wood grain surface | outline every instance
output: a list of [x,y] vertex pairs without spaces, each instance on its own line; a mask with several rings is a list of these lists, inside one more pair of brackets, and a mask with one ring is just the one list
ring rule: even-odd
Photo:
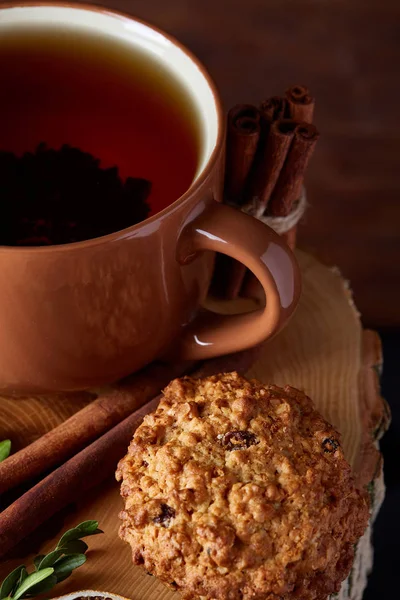
[[292,83],[306,83],[317,98],[315,122],[322,134],[310,165],[307,181],[308,198],[311,206],[300,232],[300,243],[315,252],[328,264],[337,264],[352,284],[356,301],[366,323],[372,326],[400,326],[400,187],[399,164],[400,124],[399,114],[400,94],[398,66],[400,62],[400,5],[396,0],[332,0],[326,3],[319,0],[167,0],[99,0],[98,3],[134,14],[153,23],[179,38],[203,60],[219,86],[225,105],[229,107],[239,102],[257,102],[268,95],[282,93]]
[[[313,399],[317,407],[341,432],[345,453],[361,481],[365,483],[364,465],[378,478],[381,473],[381,462],[371,432],[384,429],[387,421],[385,406],[378,393],[376,367],[381,361],[379,340],[373,332],[364,332],[347,286],[337,271],[324,266],[308,254],[297,252],[305,283],[298,310],[284,331],[264,346],[247,372],[248,376],[280,385],[289,384],[304,389]],[[80,589],[97,589],[114,592],[136,600],[167,600],[175,595],[151,577],[146,575],[138,568],[132,567],[129,548],[118,539],[117,532],[119,524],[118,513],[122,506],[118,486],[114,481],[109,481],[83,498],[79,497],[62,524],[42,546],[40,550],[49,551],[61,530],[87,519],[97,519],[106,534],[89,539],[90,550],[87,564],[76,572],[70,579],[57,586],[57,595]],[[59,398],[51,404],[39,399],[32,400],[35,411],[29,410],[29,400],[13,400],[0,398],[0,408],[7,407],[8,418],[0,409],[0,439],[7,432],[13,439],[30,432],[26,439],[30,440],[33,431],[42,432],[87,400],[82,398],[77,404],[75,399]],[[27,557],[21,549],[12,558],[0,564],[0,578],[22,561],[29,565],[32,557]],[[236,311],[246,310],[249,301],[245,300],[236,304]],[[360,559],[360,580],[365,582],[366,576]],[[20,416],[17,420],[12,418],[14,412]],[[376,375],[369,379],[370,370]],[[369,536],[365,544],[369,550]],[[370,553],[365,568],[369,567]],[[24,411],[29,417],[24,421]],[[369,389],[368,402],[365,393]],[[66,413],[61,417],[60,410]]]

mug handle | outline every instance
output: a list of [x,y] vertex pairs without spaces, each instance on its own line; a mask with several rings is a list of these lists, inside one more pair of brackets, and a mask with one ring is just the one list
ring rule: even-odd
[[196,218],[182,230],[177,247],[177,260],[182,266],[193,261],[199,252],[208,250],[225,254],[244,264],[259,280],[265,292],[266,304],[264,308],[240,315],[221,315],[205,310],[186,327],[177,349],[178,356],[188,360],[200,360],[244,350],[257,345],[278,332],[292,315],[297,305],[301,291],[301,279],[299,266],[293,254],[282,238],[269,227],[247,214],[223,204],[213,201],[200,216]]

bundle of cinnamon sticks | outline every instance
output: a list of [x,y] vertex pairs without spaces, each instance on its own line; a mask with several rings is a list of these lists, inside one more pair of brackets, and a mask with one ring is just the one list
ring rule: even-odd
[[[229,110],[227,124],[227,147],[224,198],[224,202],[237,207],[258,218],[266,216],[285,217],[289,215],[301,195],[305,172],[319,136],[316,127],[312,124],[315,102],[308,89],[300,84],[289,88],[283,97],[274,96],[262,102],[259,107],[246,104],[238,105]],[[247,268],[227,257],[218,256],[216,266],[213,290],[219,296],[231,299],[240,295]],[[296,227],[284,234],[287,242],[293,249],[295,245]]]

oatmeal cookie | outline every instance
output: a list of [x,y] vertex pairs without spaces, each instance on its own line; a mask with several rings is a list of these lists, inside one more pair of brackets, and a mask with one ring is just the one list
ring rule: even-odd
[[188,377],[174,381],[167,387],[157,410],[146,417],[134,436],[127,455],[119,463],[117,474],[126,508],[121,512],[120,536],[132,547],[133,562],[178,590],[185,599],[200,598],[223,600],[323,600],[338,589],[351,568],[355,544],[367,525],[369,513],[366,495],[355,488],[349,465],[344,458],[338,432],[314,409],[312,401],[304,393],[288,386],[283,388],[246,380],[234,372],[198,380]]

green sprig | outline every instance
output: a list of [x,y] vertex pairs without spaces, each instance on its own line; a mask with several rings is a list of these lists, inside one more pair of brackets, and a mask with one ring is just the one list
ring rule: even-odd
[[6,459],[10,455],[11,449],[11,441],[7,439],[0,442],[0,462],[1,462]]
[[23,600],[49,591],[57,584],[69,577],[74,569],[78,568],[86,562],[86,552],[88,545],[80,538],[103,533],[98,527],[98,522],[92,520],[81,523],[72,529],[66,531],[60,539],[55,549],[46,555],[39,555],[34,558],[34,570],[29,574],[23,564],[12,571],[3,581],[0,588],[0,600]]

